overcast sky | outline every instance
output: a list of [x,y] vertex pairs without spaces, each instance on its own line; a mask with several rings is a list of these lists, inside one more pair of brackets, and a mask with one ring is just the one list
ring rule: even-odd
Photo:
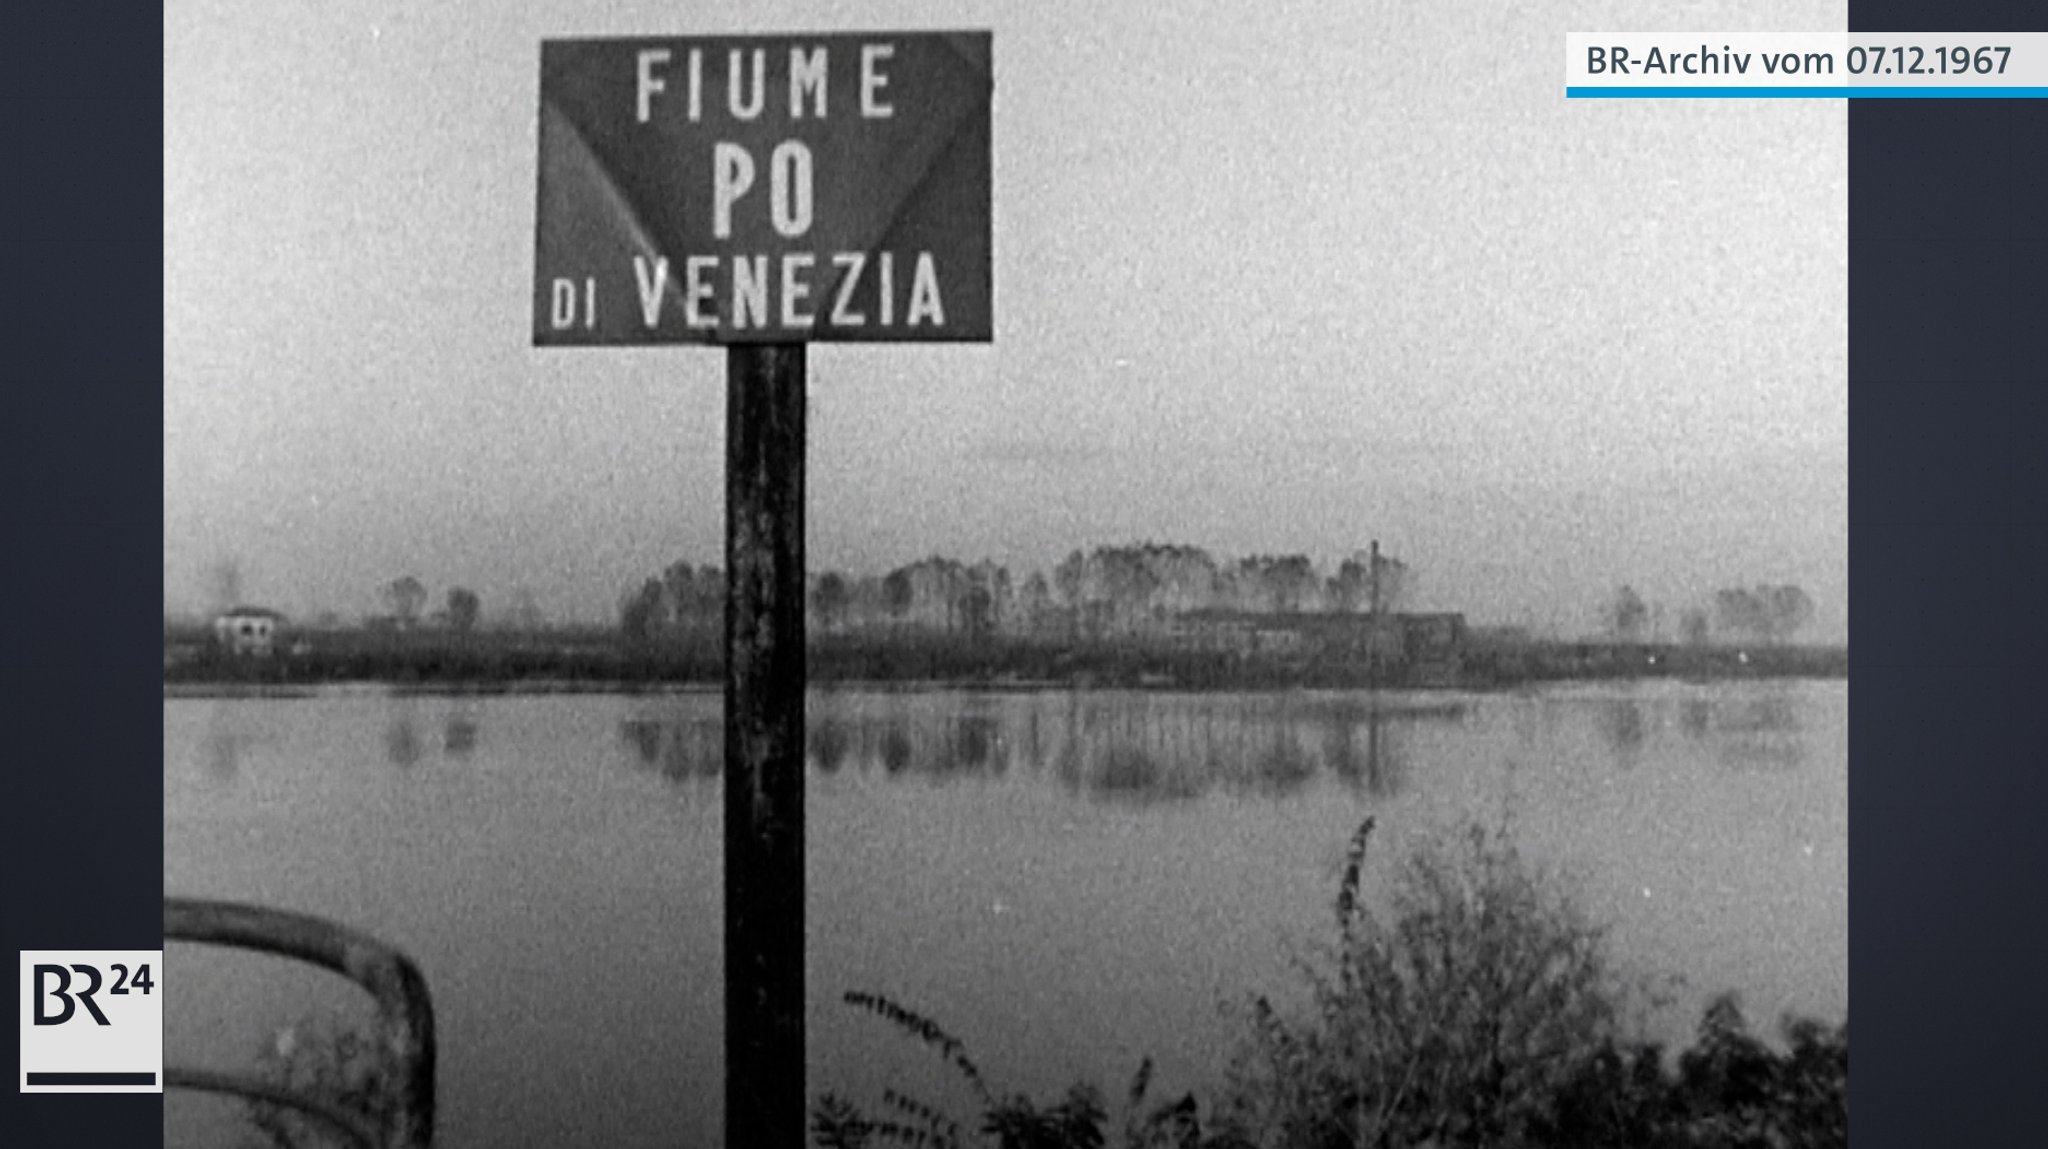
[[165,14],[165,595],[171,609],[204,605],[210,565],[238,562],[248,599],[294,612],[375,610],[377,586],[401,574],[478,589],[489,611],[523,588],[555,616],[608,617],[620,591],[671,561],[717,562],[722,551],[723,352],[531,348],[538,46],[545,37],[964,28],[993,30],[995,343],[985,346],[817,346],[811,351],[810,565],[877,573],[929,553],[1048,569],[1073,548],[1150,539],[1202,545],[1220,556],[1306,552],[1326,568],[1375,537],[1417,569],[1424,603],[1490,620],[1581,630],[1615,583],[1631,582],[1670,614],[1732,582],[1799,582],[1817,600],[1816,636],[1847,636],[1846,107],[1843,101],[1568,101],[1562,97],[1566,31],[1805,31],[1846,27],[1842,3],[1440,3],[1436,2],[717,4],[174,0]]

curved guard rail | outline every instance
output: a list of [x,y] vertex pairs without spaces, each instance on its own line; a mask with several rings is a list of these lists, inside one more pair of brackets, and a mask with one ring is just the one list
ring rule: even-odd
[[207,1070],[167,1067],[163,1076],[166,1089],[186,1089],[231,1095],[288,1107],[318,1120],[346,1135],[361,1149],[384,1149],[384,1134],[363,1114],[253,1078]]
[[337,1127],[368,1149],[430,1149],[434,1111],[435,1038],[431,999],[418,967],[406,955],[359,931],[308,915],[239,903],[177,898],[165,898],[164,938],[267,952],[318,965],[342,974],[371,993],[377,1005],[377,1041],[396,1069],[388,1115],[380,1128],[370,1118],[267,1082],[204,1070],[166,1068],[165,1087],[227,1093],[287,1106]]

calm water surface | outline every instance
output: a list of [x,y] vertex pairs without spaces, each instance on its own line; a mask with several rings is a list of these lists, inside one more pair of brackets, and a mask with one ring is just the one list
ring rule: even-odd
[[[921,1048],[838,1001],[846,990],[882,991],[937,1018],[960,1036],[1003,1090],[1050,1091],[1086,1075],[1116,1097],[1143,1056],[1155,1057],[1160,1090],[1202,1089],[1217,1079],[1233,1025],[1218,1003],[1292,987],[1289,957],[1321,936],[1347,836],[1365,814],[1377,815],[1376,857],[1461,816],[1508,817],[1528,853],[1566,873],[1632,969],[1685,979],[1654,1031],[1682,1040],[1708,992],[1737,988],[1754,1019],[1793,1009],[1838,1019],[1847,1009],[1847,684],[1836,682],[1574,687],[1511,695],[816,692],[810,701],[808,847],[811,1086],[874,1101],[888,1081],[946,1099],[950,1083]],[[290,699],[170,699],[165,702],[166,893],[247,900],[330,916],[384,936],[419,959],[435,995],[441,1032],[439,1145],[451,1147],[717,1145],[721,1118],[721,724],[716,694],[442,697],[341,689]],[[174,1063],[242,1066],[300,1015],[365,1010],[344,982],[285,963],[174,944],[168,951],[167,1054]],[[167,1144],[218,1144],[234,1105],[175,1093],[167,1105]]]

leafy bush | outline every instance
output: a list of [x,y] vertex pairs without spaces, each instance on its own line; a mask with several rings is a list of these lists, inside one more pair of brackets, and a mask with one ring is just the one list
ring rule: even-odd
[[982,1114],[970,1141],[961,1122],[910,1096],[885,1092],[886,1119],[871,1118],[844,1098],[826,1094],[813,1110],[813,1135],[827,1149],[906,1145],[956,1149],[972,1143],[1004,1149],[1105,1149],[1114,1131],[1124,1149],[1831,1149],[1847,1145],[1847,1027],[1787,1018],[1783,1053],[1752,1035],[1732,994],[1715,999],[1704,1012],[1696,1041],[1673,1062],[1661,1047],[1633,1035],[1630,1015],[1649,995],[1610,964],[1604,933],[1554,880],[1527,865],[1502,829],[1468,825],[1419,846],[1395,872],[1384,915],[1370,910],[1360,892],[1373,821],[1368,818],[1351,839],[1335,902],[1336,938],[1299,965],[1309,993],[1307,1009],[1289,1015],[1262,995],[1249,1001],[1245,1028],[1205,1127],[1194,1095],[1146,1109],[1150,1061],[1133,1080],[1121,1127],[1112,1131],[1099,1089],[1079,1083],[1051,1103],[996,1094],[957,1038],[921,1015],[877,995],[847,994],[847,1002],[883,1018],[929,1047],[968,1083]]
[[1722,994],[1706,1006],[1694,1045],[1682,1052],[1674,1069],[1656,1045],[1608,1046],[1581,1065],[1575,1078],[1560,1092],[1550,1118],[1530,1141],[1530,1145],[1620,1149],[1833,1149],[1848,1145],[1848,1035],[1846,1022],[1832,1027],[1811,1019],[1785,1018],[1780,1027],[1788,1048],[1781,1053],[1751,1034],[1734,994]]
[[1312,998],[1308,1014],[1290,1018],[1264,997],[1255,998],[1218,1107],[1223,1124],[1252,1146],[1514,1145],[1526,1139],[1583,1062],[1616,1039],[1632,993],[1609,965],[1603,930],[1589,922],[1573,901],[1525,864],[1503,830],[1472,826],[1420,846],[1397,870],[1387,917],[1370,910],[1359,889],[1373,821],[1367,818],[1352,838],[1336,900],[1337,941],[1300,966]]
[[[1079,1082],[1054,1102],[1035,1102],[1023,1094],[997,1095],[957,1038],[928,1018],[877,994],[847,993],[845,1002],[883,1018],[933,1051],[967,1083],[982,1111],[977,1141],[968,1141],[961,1123],[919,1099],[890,1089],[882,1100],[891,1117],[874,1119],[842,1097],[827,1092],[812,1110],[812,1131],[817,1144],[828,1149],[869,1149],[883,1145],[915,1146],[930,1149],[962,1149],[969,1144],[988,1144],[1000,1149],[1102,1149],[1109,1144],[1108,1116],[1100,1090]],[[1148,1058],[1139,1068],[1128,1090],[1120,1144],[1125,1149],[1230,1149],[1234,1142],[1204,1137],[1193,1095],[1145,1108],[1153,1067]]]

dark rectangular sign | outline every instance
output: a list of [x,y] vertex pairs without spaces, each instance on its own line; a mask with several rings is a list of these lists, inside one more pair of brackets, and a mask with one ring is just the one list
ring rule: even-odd
[[541,49],[537,232],[533,321],[536,346],[837,341],[989,341],[991,337],[991,34],[970,32],[549,40]]

